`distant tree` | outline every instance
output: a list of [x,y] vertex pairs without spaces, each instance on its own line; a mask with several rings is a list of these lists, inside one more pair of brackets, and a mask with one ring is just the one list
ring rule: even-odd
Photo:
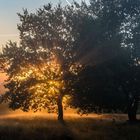
[[[93,16],[94,20],[89,27],[88,32],[90,34],[86,34],[84,38],[81,38],[81,42],[84,42],[83,47],[85,56],[83,59],[84,63],[92,66],[85,67],[81,73],[79,73],[79,79],[77,79],[77,83],[74,88],[81,94],[75,94],[77,101],[73,101],[75,105],[80,107],[80,111],[85,112],[98,111],[105,110],[103,111],[116,110],[120,110],[128,113],[129,121],[136,121],[136,114],[138,107],[139,99],[140,95],[139,88],[139,54],[139,20],[140,4],[139,0],[134,1],[108,0],[91,0],[90,9]],[[82,100],[78,100],[79,97]]]
[[121,46],[125,48],[129,54],[128,62],[129,66],[125,68],[127,69],[124,74],[121,83],[121,88],[122,88],[124,93],[127,95],[128,105],[127,110],[128,108],[128,116],[130,121],[137,121],[136,115],[138,108],[140,97],[140,89],[138,85],[139,85],[140,81],[139,74],[140,70],[139,59],[140,53],[140,49],[139,42],[140,44],[139,30],[140,24],[139,20],[140,20],[139,16],[140,10],[140,1],[138,0],[134,1],[128,0],[130,1],[125,1],[121,2],[122,7],[121,8],[122,14],[124,19],[121,25],[121,29],[122,39]]

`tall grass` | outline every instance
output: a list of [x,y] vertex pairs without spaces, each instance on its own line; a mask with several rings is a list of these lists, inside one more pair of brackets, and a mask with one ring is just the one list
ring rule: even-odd
[[140,140],[140,124],[134,124],[134,125],[126,123],[126,117],[123,115],[106,115],[82,117],[69,115],[65,116],[65,125],[64,125],[60,123],[56,120],[56,116],[52,115],[45,115],[41,114],[43,115],[37,115],[33,116],[29,115],[23,116],[19,115],[15,116],[5,116],[0,118],[0,140]]

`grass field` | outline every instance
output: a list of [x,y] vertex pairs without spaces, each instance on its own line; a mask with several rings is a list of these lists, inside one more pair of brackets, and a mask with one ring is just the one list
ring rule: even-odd
[[65,117],[65,125],[63,125],[57,121],[56,116],[56,115],[51,114],[49,115],[45,113],[41,113],[43,114],[17,114],[1,115],[0,118],[0,140],[140,140],[140,124],[130,124],[126,123],[126,115],[95,115],[83,116],[81,117],[75,114],[66,114]]

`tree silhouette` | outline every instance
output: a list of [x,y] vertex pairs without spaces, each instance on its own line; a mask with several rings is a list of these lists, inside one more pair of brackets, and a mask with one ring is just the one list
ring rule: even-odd
[[[76,107],[79,106],[81,111],[88,112],[97,111],[101,112],[102,110],[106,111],[115,110],[121,110],[125,113],[127,110],[128,116],[130,121],[136,121],[136,113],[138,108],[139,96],[140,96],[139,91],[139,54],[139,21],[140,1],[126,1],[116,0],[118,1],[110,0],[91,0],[90,9],[92,12],[89,14],[93,15],[93,21],[89,22],[91,23],[88,30],[88,34],[85,35],[84,27],[83,32],[84,39],[82,37],[80,42],[84,42],[85,43],[81,46],[85,46],[82,52],[86,55],[84,58],[84,63],[92,66],[87,66],[79,75],[79,79],[77,79],[77,83],[75,86],[76,91],[80,93],[75,95],[75,99],[74,103]],[[82,100],[78,100],[79,97]]]
[[[1,57],[5,60],[5,70],[9,77],[5,86],[5,87],[9,89],[6,95],[9,101],[9,107],[15,109],[22,109],[23,111],[27,111],[31,109],[35,111],[40,110],[44,108],[48,110],[48,112],[58,112],[58,120],[63,121],[63,100],[66,102],[71,94],[73,93],[73,89],[71,87],[72,82],[72,77],[77,75],[78,71],[80,71],[81,65],[77,62],[75,58],[77,53],[76,51],[76,41],[78,40],[79,34],[77,28],[76,29],[73,27],[83,23],[81,21],[77,21],[82,18],[82,11],[79,15],[79,11],[83,9],[80,7],[76,9],[72,6],[67,6],[62,8],[59,4],[55,7],[49,4],[40,9],[39,9],[34,13],[30,13],[25,9],[22,14],[18,14],[21,22],[18,26],[20,33],[20,45],[15,44],[17,43],[9,42],[3,50]],[[81,15],[81,17],[78,16]]]

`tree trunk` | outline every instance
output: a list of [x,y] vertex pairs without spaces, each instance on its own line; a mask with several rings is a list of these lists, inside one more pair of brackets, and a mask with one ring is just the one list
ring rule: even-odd
[[62,100],[63,98],[61,94],[60,96],[59,94],[57,103],[58,107],[58,120],[62,122],[64,121],[63,118],[63,109]]
[[136,122],[137,120],[136,115],[138,107],[138,100],[136,99],[132,99],[134,100],[129,101],[128,108],[128,117],[130,122]]

